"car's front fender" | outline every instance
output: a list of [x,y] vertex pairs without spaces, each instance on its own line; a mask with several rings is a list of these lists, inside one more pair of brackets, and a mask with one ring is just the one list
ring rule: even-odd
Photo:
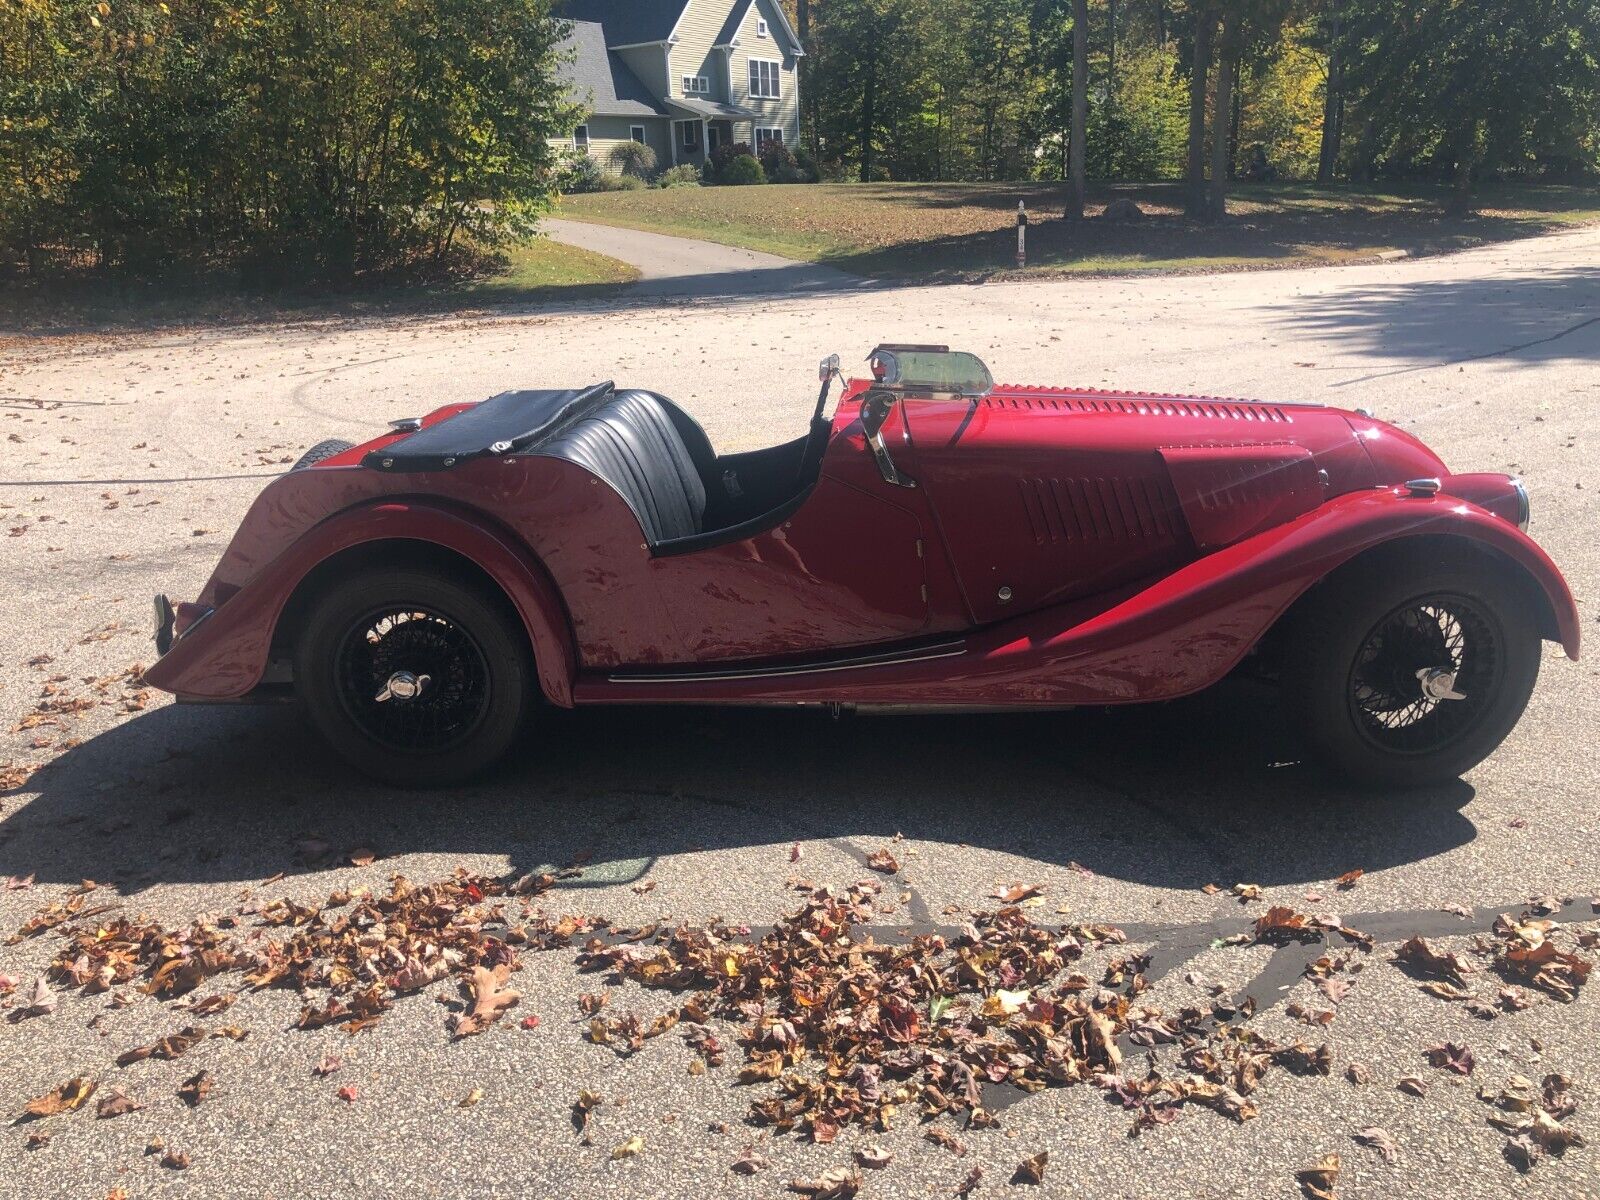
[[295,592],[318,567],[348,551],[388,541],[430,544],[466,557],[490,577],[505,593],[522,618],[533,647],[541,689],[551,704],[570,707],[577,660],[569,620],[557,589],[540,564],[517,539],[477,513],[443,502],[388,498],[341,511],[307,530],[144,673],[147,683],[190,700],[230,700],[244,696],[258,685],[267,665],[278,623]]

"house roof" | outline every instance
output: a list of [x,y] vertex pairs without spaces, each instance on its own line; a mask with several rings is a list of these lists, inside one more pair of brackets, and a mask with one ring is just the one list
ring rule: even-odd
[[557,0],[558,15],[577,22],[594,22],[604,27],[606,45],[623,46],[641,43],[664,41],[672,34],[689,0]]
[[578,97],[587,96],[590,111],[596,116],[664,116],[667,111],[617,54],[608,51],[605,34],[599,22],[573,21],[571,30],[562,47],[573,50],[573,59],[565,64],[563,70]]
[[671,107],[687,111],[701,117],[710,119],[725,118],[752,119],[760,115],[749,109],[735,105],[695,98],[670,98],[665,102]]
[[[735,0],[722,27],[716,37],[713,44],[717,46],[728,46],[734,41],[747,13],[754,0]],[[775,8],[778,24],[790,45],[792,53],[802,57],[804,53],[798,37],[791,27],[780,5]]]

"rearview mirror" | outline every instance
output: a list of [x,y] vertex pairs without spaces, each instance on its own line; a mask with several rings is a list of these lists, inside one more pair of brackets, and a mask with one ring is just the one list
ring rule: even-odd
[[840,372],[841,366],[841,360],[839,354],[835,353],[820,361],[819,367],[819,381],[826,383]]

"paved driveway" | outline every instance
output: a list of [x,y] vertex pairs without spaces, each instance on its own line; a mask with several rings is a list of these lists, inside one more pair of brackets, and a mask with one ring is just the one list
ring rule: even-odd
[[[1262,1036],[1330,1044],[1330,1076],[1271,1073],[1243,1125],[1203,1108],[1130,1139],[1131,1115],[1089,1086],[997,1096],[999,1128],[958,1130],[965,1157],[924,1140],[911,1105],[891,1130],[816,1146],[742,1122],[771,1084],[735,1085],[737,1029],[721,1027],[729,1064],[698,1075],[675,1033],[626,1058],[584,1040],[578,996],[608,987],[566,951],[527,952],[513,981],[523,1002],[486,1034],[452,1043],[445,1026],[453,983],[436,983],[362,1033],[297,1030],[298,997],[219,980],[242,998],[222,1016],[203,1019],[125,987],[126,1003],[65,990],[49,1014],[0,1019],[0,1110],[8,1113],[75,1074],[125,1088],[143,1110],[103,1121],[86,1111],[0,1129],[0,1196],[205,1195],[773,1196],[881,1141],[895,1161],[866,1177],[862,1197],[947,1195],[979,1165],[982,1195],[1293,1196],[1293,1171],[1332,1151],[1343,1157],[1339,1196],[1588,1196],[1600,1191],[1600,984],[1485,1021],[1428,994],[1387,961],[1402,937],[1423,931],[1473,959],[1472,990],[1492,998],[1499,980],[1469,950],[1495,911],[1536,895],[1581,898],[1559,916],[1595,928],[1588,898],[1600,887],[1600,670],[1550,655],[1526,719],[1501,751],[1459,784],[1402,798],[1338,789],[1299,764],[1269,696],[1231,689],[1151,712],[842,720],[795,714],[631,711],[556,714],[517,764],[493,782],[443,795],[400,794],[353,779],[307,736],[289,710],[178,708],[131,690],[117,674],[148,655],[149,594],[193,595],[260,485],[312,442],[511,386],[577,385],[603,375],[660,388],[687,403],[723,450],[752,449],[803,429],[821,354],[861,358],[876,340],[946,341],[981,352],[1001,378],[1316,400],[1367,407],[1428,439],[1453,466],[1522,472],[1533,494],[1534,532],[1569,573],[1592,642],[1600,583],[1600,231],[1588,230],[1431,261],[1250,275],[742,296],[454,319],[356,318],[265,328],[11,341],[0,358],[0,548],[0,761],[41,765],[30,781],[0,797],[0,875],[35,876],[31,888],[0,891],[0,938],[93,879],[88,899],[179,926],[284,895],[306,904],[356,886],[587,863],[539,900],[544,910],[638,922],[773,921],[798,903],[789,880],[885,882],[884,940],[992,907],[997,886],[1040,884],[1036,921],[1112,921],[1153,954],[1141,1002],[1172,1012],[1221,988],[1254,996]],[[1293,1019],[1288,1004],[1329,1010],[1290,950],[1214,945],[1272,903],[1338,913],[1379,939],[1326,1029]],[[1592,1143],[1519,1175],[1476,1092],[1515,1074],[1567,1073],[1580,1106],[1567,1123]],[[112,1065],[121,1052],[190,1025],[248,1029],[246,1039],[210,1038],[175,1060]],[[52,931],[0,947],[0,967],[26,994],[61,943]],[[657,1015],[683,997],[615,985],[607,1011]],[[1446,1041],[1471,1047],[1471,1077],[1429,1067],[1423,1048]],[[1044,1189],[1007,1186],[1016,1163],[1042,1150],[1051,1155]],[[1351,1138],[1379,1126],[1400,1146],[1392,1165]],[[603,1095],[585,1140],[571,1118],[580,1088]],[[728,1166],[752,1142],[774,1165],[748,1178]],[[203,1069],[216,1090],[192,1109],[176,1090]],[[874,877],[864,859],[890,845],[901,873]],[[161,1167],[152,1138],[189,1155],[187,1171]],[[1262,900],[1241,905],[1225,889],[1258,883]],[[16,729],[44,700],[58,721]],[[1113,953],[1095,951],[1084,967],[1098,981]],[[1331,882],[1354,867],[1367,872],[1352,892]],[[1411,1074],[1427,1085],[1420,1098],[1395,1087]],[[1158,1068],[1182,1075],[1168,1046]],[[611,1158],[634,1135],[642,1152]]]
[[678,297],[717,298],[821,294],[862,289],[876,285],[831,267],[796,261],[761,252],[694,239],[666,236],[645,231],[558,219],[542,220],[540,228],[554,240],[613,257],[639,268],[643,278],[628,290],[631,299]]

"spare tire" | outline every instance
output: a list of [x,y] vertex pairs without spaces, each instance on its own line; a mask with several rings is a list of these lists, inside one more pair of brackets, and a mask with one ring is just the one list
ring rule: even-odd
[[322,441],[308,449],[292,467],[290,471],[297,471],[314,465],[354,447],[354,443],[335,438]]

